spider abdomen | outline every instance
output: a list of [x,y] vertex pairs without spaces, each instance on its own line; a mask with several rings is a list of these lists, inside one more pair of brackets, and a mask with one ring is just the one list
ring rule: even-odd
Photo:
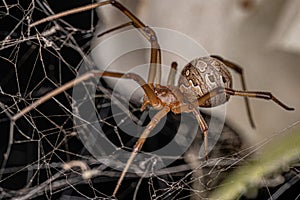
[[[192,102],[209,92],[218,87],[231,88],[232,86],[232,80],[230,72],[226,69],[226,65],[217,59],[210,57],[202,57],[193,60],[185,66],[181,73],[181,75],[179,79],[178,84],[180,91],[183,95],[184,99],[189,102]],[[229,100],[229,95],[221,94],[206,101],[204,105],[200,106],[207,107],[213,107],[224,103]]]

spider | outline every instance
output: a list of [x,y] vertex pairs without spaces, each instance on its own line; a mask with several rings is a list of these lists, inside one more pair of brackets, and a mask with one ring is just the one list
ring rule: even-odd
[[[151,106],[158,111],[148,124],[137,141],[123,170],[112,195],[115,197],[129,168],[136,156],[142,148],[144,143],[152,130],[160,121],[165,116],[170,112],[177,114],[184,112],[193,113],[204,135],[204,147],[206,160],[208,159],[207,142],[208,126],[198,110],[198,107],[214,107],[225,103],[229,100],[230,96],[241,96],[245,98],[246,107],[251,126],[255,127],[253,118],[250,109],[248,97],[272,100],[280,106],[287,110],[294,110],[294,108],[289,107],[280,101],[269,92],[253,91],[247,91],[243,71],[241,67],[234,63],[219,56],[213,55],[194,59],[183,68],[182,72],[177,84],[175,84],[175,74],[177,70],[177,62],[171,64],[167,85],[161,85],[161,71],[160,66],[162,57],[158,39],[155,32],[151,28],[147,26],[125,7],[117,1],[110,0],[92,4],[53,15],[33,23],[29,27],[31,28],[45,22],[54,20],[64,16],[92,9],[110,4],[116,8],[130,19],[129,23],[122,24],[105,32],[99,36],[128,26],[132,26],[138,29],[145,38],[151,45],[150,64],[148,78],[147,82],[138,75],[134,73],[121,73],[104,71],[104,72],[93,71],[86,74],[77,79],[72,81],[53,91],[19,113],[12,119],[16,120],[27,112],[58,93],[63,91],[88,78],[102,76],[136,80],[145,93],[141,110],[144,110],[147,106]],[[232,69],[240,75],[243,89],[241,91],[232,89],[232,78],[228,68]]]

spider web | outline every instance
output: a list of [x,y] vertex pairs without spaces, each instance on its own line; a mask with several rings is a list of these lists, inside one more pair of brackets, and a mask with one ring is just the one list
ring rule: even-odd
[[[81,13],[40,25],[29,30],[28,25],[33,22],[52,14],[95,2],[86,0],[78,1],[70,1],[60,4],[49,1],[21,1],[3,1],[0,7],[0,19],[5,29],[1,29],[0,40],[0,125],[1,129],[0,140],[0,199],[31,199],[36,198],[59,199],[75,198],[82,199],[109,199],[121,172],[105,165],[112,155],[96,159],[85,147],[80,138],[73,120],[76,115],[73,111],[74,101],[71,88],[49,99],[34,109],[14,120],[17,114],[37,100],[76,77],[80,63],[89,50],[97,20],[95,12],[91,11]],[[202,139],[200,131],[188,152],[180,157],[176,162],[160,170],[155,170],[155,166],[161,159],[154,156],[141,168],[152,176],[143,179],[144,174],[128,173],[120,191],[119,198],[124,199],[193,199],[206,198],[209,191],[217,186],[227,173],[255,151],[256,147],[241,151],[241,139],[231,127],[225,126],[221,138],[211,154],[208,162],[199,159],[198,154]],[[82,99],[95,105],[94,110],[100,117],[100,124],[108,138],[115,144],[130,151],[137,138],[127,137],[118,127],[112,116],[111,105],[116,105],[119,109],[117,114],[122,118],[124,123],[133,119],[138,120],[144,117],[143,123],[149,122],[147,114],[140,112],[138,103],[130,103],[130,115],[123,110],[123,102],[128,101],[120,95],[112,100],[112,90],[101,80],[98,85],[96,94],[84,94]],[[163,136],[157,137],[150,140],[143,150],[151,152],[152,144],[165,137],[167,142],[171,138],[180,122],[177,116],[169,114],[166,122],[175,126],[166,125],[161,132]],[[93,79],[81,83],[85,88],[94,83]],[[210,116],[206,115],[206,120],[210,120]],[[96,122],[88,121],[89,125]]]

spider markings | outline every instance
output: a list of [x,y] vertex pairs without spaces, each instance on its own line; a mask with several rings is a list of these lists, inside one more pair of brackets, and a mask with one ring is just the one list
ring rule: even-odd
[[[205,94],[209,92],[218,87],[228,88],[232,88],[232,78],[230,72],[226,69],[226,65],[221,62],[217,59],[212,57],[204,57],[198,58],[193,60],[183,68],[181,75],[178,82],[178,86],[186,101],[191,102],[196,100]],[[225,96],[221,94],[208,100],[205,103],[202,107],[212,107],[217,106],[224,103],[229,100],[230,95],[226,94]]]

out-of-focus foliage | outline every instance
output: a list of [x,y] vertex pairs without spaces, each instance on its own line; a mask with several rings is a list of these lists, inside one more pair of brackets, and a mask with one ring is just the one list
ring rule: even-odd
[[232,172],[232,173],[220,186],[216,191],[211,194],[211,199],[215,199],[230,200],[235,199],[252,188],[255,188],[266,176],[278,173],[285,169],[295,162],[299,162],[300,156],[300,132],[299,130],[292,133],[293,134],[288,134],[273,141],[268,145],[264,149],[261,154],[254,158],[254,161]]

